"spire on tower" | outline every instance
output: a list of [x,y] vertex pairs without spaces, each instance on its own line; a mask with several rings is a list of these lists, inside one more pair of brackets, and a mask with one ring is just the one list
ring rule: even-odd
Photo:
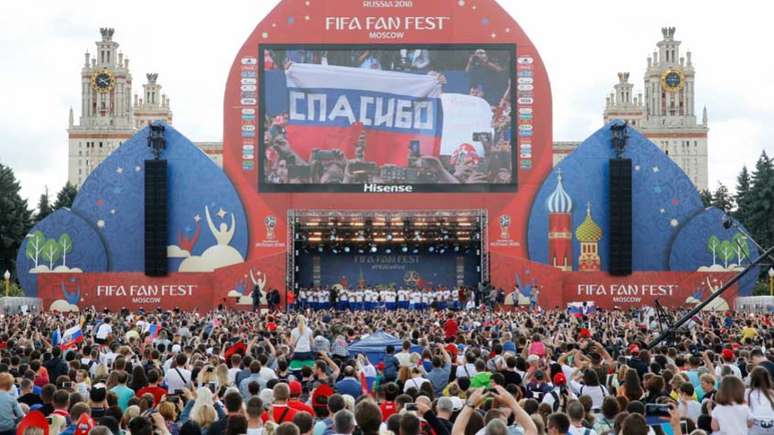
[[100,28],[100,32],[102,37],[102,41],[109,42],[107,41],[112,41],[112,39],[114,32],[114,28]]
[[73,127],[74,125],[74,112],[72,107],[70,107],[69,112],[69,127]]
[[664,40],[666,40],[670,41],[674,39],[674,36],[676,29],[675,27],[662,27],[662,33]]
[[709,125],[708,124],[708,115],[706,106],[703,107],[702,124],[705,126]]

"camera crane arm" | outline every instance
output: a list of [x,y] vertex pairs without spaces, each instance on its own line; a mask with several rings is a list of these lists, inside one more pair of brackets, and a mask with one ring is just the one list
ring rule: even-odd
[[774,247],[770,247],[744,269],[736,275],[724,285],[713,293],[705,300],[699,304],[678,321],[673,324],[670,328],[663,332],[656,338],[647,344],[647,348],[651,349],[657,345],[682,326],[705,307],[743,277],[753,268],[769,256],[774,254]]

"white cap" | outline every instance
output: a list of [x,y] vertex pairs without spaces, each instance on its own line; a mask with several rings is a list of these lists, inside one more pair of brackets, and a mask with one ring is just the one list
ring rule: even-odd
[[172,347],[172,351],[173,353],[177,353],[181,351],[181,346],[178,344],[174,344]]

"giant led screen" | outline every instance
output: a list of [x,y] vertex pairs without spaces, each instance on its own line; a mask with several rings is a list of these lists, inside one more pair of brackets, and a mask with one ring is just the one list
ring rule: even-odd
[[242,77],[242,97],[253,89],[260,96],[257,132],[260,138],[259,161],[262,168],[258,190],[270,192],[504,192],[516,190],[517,178],[513,123],[515,99],[510,80],[514,73],[516,47],[512,44],[490,45],[379,46],[295,45],[260,45],[258,61],[263,74],[256,78]]

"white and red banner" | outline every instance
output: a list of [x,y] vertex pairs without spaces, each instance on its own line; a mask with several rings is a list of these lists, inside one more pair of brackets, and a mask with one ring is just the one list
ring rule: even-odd
[[355,148],[362,129],[367,132],[364,160],[385,164],[407,165],[410,141],[419,141],[421,155],[439,156],[444,117],[441,96],[442,86],[438,76],[433,74],[414,74],[370,69],[323,65],[294,63],[286,70],[289,104],[288,127],[288,139],[294,150],[303,158],[308,159],[314,149],[341,149],[348,158],[355,158]]

